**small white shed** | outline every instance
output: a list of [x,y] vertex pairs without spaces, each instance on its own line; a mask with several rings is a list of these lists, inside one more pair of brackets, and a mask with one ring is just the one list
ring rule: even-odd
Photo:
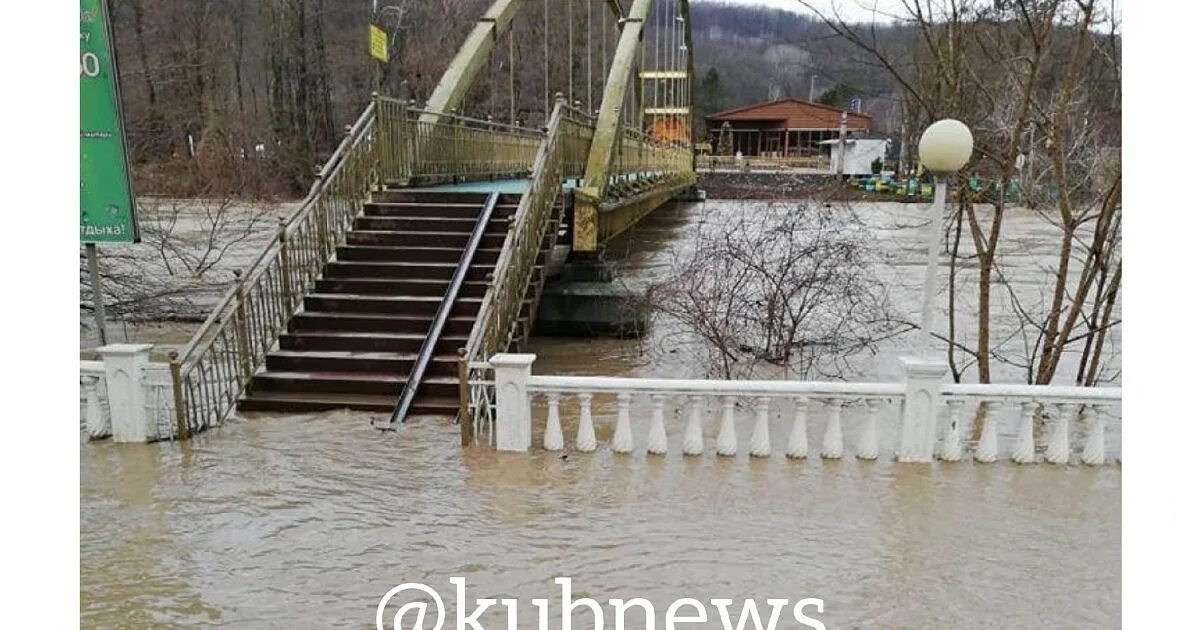
[[[868,175],[872,174],[871,165],[877,159],[883,161],[890,141],[886,139],[862,138],[847,138],[845,153],[846,167],[843,172],[847,175]],[[838,139],[831,139],[820,143],[829,147],[831,171],[835,173],[839,173],[839,161],[841,152]]]

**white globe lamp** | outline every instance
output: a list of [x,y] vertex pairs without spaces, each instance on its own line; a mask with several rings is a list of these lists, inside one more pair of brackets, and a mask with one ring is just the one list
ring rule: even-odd
[[919,140],[918,149],[919,159],[926,169],[936,174],[948,174],[958,171],[969,161],[973,148],[973,137],[969,128],[963,122],[953,119],[944,119],[933,123],[924,132]]

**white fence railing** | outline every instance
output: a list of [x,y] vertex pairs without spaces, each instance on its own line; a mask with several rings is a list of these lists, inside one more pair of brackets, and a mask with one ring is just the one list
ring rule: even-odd
[[81,425],[92,439],[112,438],[121,442],[148,442],[171,439],[176,435],[173,390],[169,363],[150,362],[150,344],[117,344],[99,348],[101,360],[80,362],[80,387]]
[[[527,451],[531,446],[535,402],[546,404],[542,448],[553,451],[565,449],[562,415],[565,404],[578,409],[573,448],[581,452],[595,451],[598,445],[593,403],[599,396],[616,402],[610,447],[614,453],[634,452],[633,407],[636,400],[648,408],[649,420],[644,442],[646,453],[663,454],[669,450],[667,416],[683,418],[680,449],[687,456],[706,452],[704,427],[710,405],[719,408],[714,452],[722,456],[736,455],[743,446],[739,437],[739,416],[750,415],[754,421],[746,447],[750,456],[764,457],[772,455],[771,413],[782,413],[790,423],[784,454],[795,459],[809,456],[809,417],[814,414],[824,415],[824,426],[817,451],[822,458],[838,459],[848,452],[860,459],[875,460],[884,453],[882,434],[896,435],[894,449],[899,462],[960,461],[971,444],[976,461],[988,463],[999,459],[1000,424],[1016,413],[1010,458],[1016,463],[1069,463],[1074,452],[1081,463],[1096,465],[1106,463],[1105,423],[1115,416],[1102,412],[1121,405],[1121,389],[1050,386],[945,384],[937,365],[918,361],[906,361],[904,381],[895,383],[694,380],[532,375],[534,355],[498,354],[491,359],[496,404],[494,442],[498,450]],[[853,443],[848,445],[844,424],[851,415],[856,418]],[[739,413],[738,406],[753,409],[751,414]],[[1082,422],[1083,431],[1073,431],[1076,422]],[[978,426],[978,438],[966,430]]]

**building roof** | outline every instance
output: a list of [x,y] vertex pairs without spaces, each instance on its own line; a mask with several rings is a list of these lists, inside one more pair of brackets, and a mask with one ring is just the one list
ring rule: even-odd
[[[786,98],[779,100],[745,106],[709,115],[705,119],[711,122],[722,122],[769,121],[782,123],[782,126],[791,129],[835,129],[839,127],[842,110],[834,107],[793,98]],[[864,114],[848,112],[848,126],[852,129],[870,129],[872,118]]]

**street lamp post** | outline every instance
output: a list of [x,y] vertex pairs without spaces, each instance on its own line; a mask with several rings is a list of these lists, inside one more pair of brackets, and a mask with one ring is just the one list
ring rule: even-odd
[[947,186],[946,177],[960,170],[969,160],[973,147],[973,137],[966,125],[954,119],[942,119],[930,125],[921,136],[918,146],[919,159],[924,167],[934,174],[935,190],[926,233],[926,263],[922,304],[920,353],[930,358],[933,353],[933,318],[936,276],[942,220],[944,214]]
[[946,196],[946,177],[958,171],[968,162],[973,148],[973,139],[970,130],[960,121],[945,118],[929,126],[921,136],[918,146],[919,161],[935,178],[935,194],[926,231],[927,254],[923,294],[920,340],[917,357],[900,357],[906,386],[897,456],[900,462],[931,462],[934,452],[941,386],[946,370],[946,363],[935,355],[933,343],[933,313],[939,241]]

